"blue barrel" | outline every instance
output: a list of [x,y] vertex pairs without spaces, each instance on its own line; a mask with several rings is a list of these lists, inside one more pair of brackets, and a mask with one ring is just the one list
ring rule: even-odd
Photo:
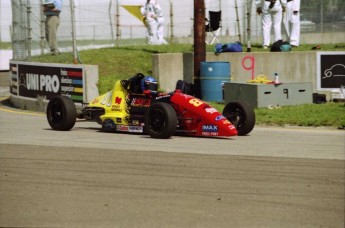
[[224,83],[230,81],[230,62],[201,62],[200,68],[201,92],[201,99],[206,101],[223,102],[223,87]]

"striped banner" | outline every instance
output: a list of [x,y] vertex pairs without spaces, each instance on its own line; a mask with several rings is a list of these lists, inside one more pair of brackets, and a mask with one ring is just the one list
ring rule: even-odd
[[10,93],[14,95],[18,95],[18,86],[19,88],[18,81],[18,69],[17,64],[10,64],[11,77],[10,86]]
[[61,94],[64,95],[68,96],[75,102],[83,103],[83,73],[82,69],[71,68],[69,69],[61,69]]

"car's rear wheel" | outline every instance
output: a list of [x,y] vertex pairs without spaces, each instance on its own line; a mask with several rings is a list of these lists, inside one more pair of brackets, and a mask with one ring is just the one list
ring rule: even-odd
[[176,113],[172,106],[167,103],[157,102],[159,103],[152,104],[147,110],[145,114],[145,131],[153,138],[166,139],[171,137],[171,136],[175,134],[177,125],[177,118]]
[[76,108],[73,102],[69,97],[63,96],[56,96],[50,100],[48,104],[46,113],[48,122],[52,129],[62,131],[67,131],[73,128],[76,122],[77,112],[76,113]]
[[233,101],[235,102],[230,102],[224,107],[223,114],[236,128],[240,136],[246,135],[252,131],[254,127],[255,123],[255,115],[254,110],[250,104],[248,102],[244,101]]

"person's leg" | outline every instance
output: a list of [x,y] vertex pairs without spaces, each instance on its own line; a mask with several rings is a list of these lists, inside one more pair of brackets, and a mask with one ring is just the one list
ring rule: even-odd
[[273,12],[272,13],[273,26],[274,32],[275,41],[282,40],[281,30],[282,22],[282,11],[280,10],[281,11]]
[[286,9],[285,13],[284,11],[283,14],[283,25],[284,31],[286,35],[286,40],[289,41],[290,41],[290,12],[292,4],[289,4],[288,2]]
[[148,43],[150,44],[154,44],[153,45],[157,44],[157,22],[154,20],[149,20],[147,21],[148,35],[148,41],[149,39]]
[[167,44],[167,43],[164,38],[164,18],[160,17],[162,18],[158,18],[157,23],[158,23],[157,26],[157,34],[158,44]]
[[262,19],[263,37],[263,42],[261,43],[264,45],[262,46],[267,48],[270,44],[270,33],[272,25],[272,19],[270,13],[266,12],[262,14]]
[[47,40],[49,44],[52,54],[57,54],[59,53],[58,49],[57,40],[57,32],[59,24],[59,17],[57,16],[50,16],[48,20],[48,38]]
[[148,23],[145,22],[146,31],[145,36],[148,44],[150,44],[150,40],[149,29]]
[[291,21],[291,31],[290,40],[290,44],[294,46],[299,46],[300,40],[300,17],[299,12],[296,14],[292,14]]

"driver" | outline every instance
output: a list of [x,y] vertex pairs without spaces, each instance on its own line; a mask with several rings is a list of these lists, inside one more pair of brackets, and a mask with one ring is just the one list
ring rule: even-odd
[[146,76],[142,79],[141,80],[141,90],[143,94],[147,95],[151,95],[155,96],[159,95],[158,89],[158,85],[157,81],[154,77],[150,76]]

